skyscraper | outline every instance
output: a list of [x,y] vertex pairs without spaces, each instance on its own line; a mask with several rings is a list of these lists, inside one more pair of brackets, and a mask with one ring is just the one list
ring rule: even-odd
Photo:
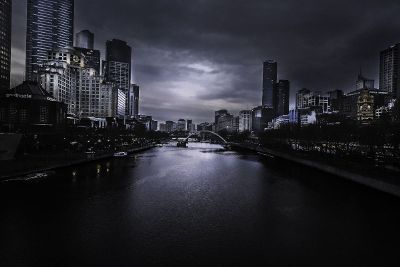
[[263,87],[262,106],[273,108],[274,103],[274,94],[275,88],[277,81],[277,62],[272,60],[268,60],[264,62],[263,67]]
[[88,30],[84,30],[79,32],[76,34],[75,46],[81,48],[90,49],[94,49],[94,34]]
[[108,82],[112,82],[116,85],[119,90],[123,91],[126,95],[126,115],[130,116],[129,103],[129,97],[131,82],[131,61],[132,49],[126,42],[121,40],[114,39],[106,42],[106,57],[105,76]]
[[380,90],[386,91],[390,93],[394,97],[400,97],[400,44],[396,44],[381,52],[380,55]]
[[74,5],[74,0],[27,0],[27,25],[26,48],[26,80],[35,80],[37,77],[37,73],[40,64],[44,63],[47,58],[48,52],[57,49],[73,46]]
[[275,101],[276,101],[274,104],[276,116],[286,115],[289,114],[290,88],[290,82],[287,80],[280,80],[276,85],[276,91],[275,96],[276,94]]
[[138,85],[132,83],[129,95],[129,102],[130,116],[133,116],[134,118],[138,118],[139,114],[139,103],[140,89]]
[[10,79],[11,45],[11,22],[12,4],[11,0],[0,0],[0,95],[4,93],[5,91],[10,89]]

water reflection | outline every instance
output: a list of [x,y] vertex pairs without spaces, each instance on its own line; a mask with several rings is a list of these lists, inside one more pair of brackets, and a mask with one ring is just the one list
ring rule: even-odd
[[[35,184],[0,187],[0,236],[0,262],[2,266],[12,265],[18,259],[19,266],[40,265],[129,265],[246,265],[255,265],[256,261],[264,265],[326,265],[326,258],[333,265],[340,265],[344,262],[350,265],[365,265],[379,263],[379,259],[394,259],[399,247],[398,214],[399,200],[363,187],[301,167],[254,155],[222,150],[220,146],[207,144],[190,144],[188,149],[177,148],[173,145],[155,149],[130,157],[101,162],[58,171],[51,179]],[[21,258],[20,251],[30,251]]]

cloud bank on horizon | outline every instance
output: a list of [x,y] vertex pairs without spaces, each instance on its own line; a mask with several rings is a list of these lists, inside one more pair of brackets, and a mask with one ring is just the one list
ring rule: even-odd
[[[400,2],[396,0],[373,1],[367,0],[327,0],[323,1],[313,0],[298,1],[294,0],[247,0],[194,0],[190,1],[174,0],[116,0],[112,1],[98,0],[75,0],[75,32],[86,29],[95,33],[96,49],[104,50],[106,40],[116,38],[127,41],[133,48],[133,81],[141,86],[141,113],[148,114],[161,121],[189,118],[199,122],[212,120],[214,110],[223,108],[235,112],[259,105],[261,101],[262,62],[267,59],[278,60],[279,78],[291,80],[291,94],[304,87],[314,90],[326,91],[336,89],[347,91],[353,89],[357,73],[361,67],[366,76],[376,79],[376,87],[378,82],[379,52],[390,45],[400,41]],[[12,78],[19,82],[24,75],[25,53],[26,1],[13,1],[13,27]]]

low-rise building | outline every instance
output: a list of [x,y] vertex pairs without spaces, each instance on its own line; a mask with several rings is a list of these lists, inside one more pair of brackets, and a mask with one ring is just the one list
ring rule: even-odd
[[57,100],[36,82],[25,82],[16,87],[5,91],[5,96],[0,98],[0,123],[2,130],[11,132],[29,130],[54,129],[64,127],[66,123],[67,109],[67,105]]

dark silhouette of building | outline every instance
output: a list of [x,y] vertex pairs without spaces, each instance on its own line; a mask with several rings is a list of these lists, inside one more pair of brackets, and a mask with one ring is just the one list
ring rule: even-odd
[[290,82],[287,80],[280,80],[276,85],[276,92],[274,93],[275,97],[274,105],[275,109],[275,116],[278,116],[285,115],[289,114],[290,91]]
[[57,49],[73,46],[74,11],[74,0],[28,0],[27,5],[27,24],[26,47],[26,80],[36,80],[38,68],[47,58],[48,52]]
[[357,90],[362,89],[374,89],[375,87],[375,81],[373,79],[369,79],[363,76],[362,72],[360,70],[356,84],[356,86]]
[[275,88],[277,81],[277,62],[272,60],[268,60],[263,63],[263,87],[262,106],[263,106],[271,108],[274,108],[274,96]]
[[131,65],[132,49],[126,42],[121,40],[114,39],[107,41],[106,46],[106,56],[105,77],[107,81],[112,82],[116,85],[118,89],[122,90],[126,95],[126,116],[131,116],[129,106],[129,97],[131,85]]
[[252,111],[252,130],[255,132],[262,132],[267,128],[268,124],[268,122],[270,122],[273,120],[275,113],[274,109],[272,107],[260,106],[255,108]]
[[27,81],[14,88],[6,90],[5,97],[0,98],[0,124],[2,130],[12,132],[30,130],[46,130],[53,129],[64,126],[66,120],[67,108],[66,104],[57,101],[44,89],[36,82],[31,82]]
[[94,49],[94,34],[88,30],[84,30],[76,34],[75,46],[81,48],[90,49]]
[[400,97],[400,44],[396,44],[381,52],[380,55],[380,90],[388,92],[394,97]]
[[12,5],[12,0],[0,0],[0,96],[7,90],[10,88],[10,79],[11,57],[11,27]]
[[130,116],[132,116],[136,118],[139,116],[139,104],[140,92],[140,88],[138,85],[134,84],[133,83],[130,90],[131,90],[129,97]]

